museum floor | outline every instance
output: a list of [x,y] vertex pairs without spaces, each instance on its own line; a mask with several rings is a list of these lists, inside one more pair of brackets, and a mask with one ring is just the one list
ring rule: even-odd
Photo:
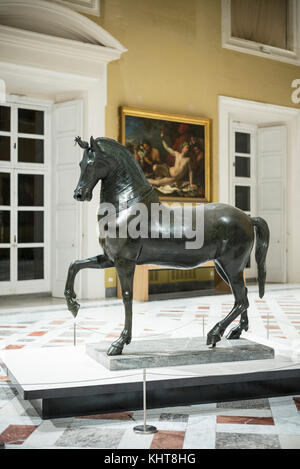
[[[148,411],[148,423],[157,426],[159,430],[155,435],[137,435],[131,429],[143,420],[142,411],[130,411],[121,413],[42,420],[28,401],[23,401],[17,397],[17,392],[9,383],[4,369],[0,370],[0,441],[5,442],[7,448],[131,448],[195,449],[210,448],[283,448],[300,448],[300,396],[294,396],[246,401],[156,409]],[[0,350],[19,350],[22,354],[22,349],[48,347],[74,347],[74,322],[63,301],[46,298],[39,299],[22,301],[11,299],[1,301],[0,314]],[[222,295],[134,304],[134,337],[177,337],[202,336],[222,317],[232,308],[232,295]],[[267,285],[267,292],[263,300],[258,300],[257,287],[249,287],[250,306],[249,310],[250,328],[245,337],[274,345],[279,352],[300,362],[300,285],[276,285]],[[123,318],[122,302],[116,299],[95,302],[91,301],[81,302],[82,306],[76,324],[76,346],[80,347],[85,343],[118,337],[122,328]]]

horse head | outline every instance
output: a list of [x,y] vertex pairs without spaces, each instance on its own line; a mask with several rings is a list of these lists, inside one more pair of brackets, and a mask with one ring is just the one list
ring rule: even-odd
[[105,178],[109,171],[109,162],[103,158],[101,158],[101,152],[97,144],[97,142],[92,136],[90,139],[90,143],[82,141],[80,137],[76,137],[75,141],[84,151],[83,157],[79,165],[81,171],[79,180],[76,188],[74,192],[74,198],[78,201],[90,201],[92,198],[94,188],[99,181],[100,180]]

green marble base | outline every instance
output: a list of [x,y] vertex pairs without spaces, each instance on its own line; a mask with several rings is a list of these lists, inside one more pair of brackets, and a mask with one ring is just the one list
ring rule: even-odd
[[222,339],[215,348],[211,349],[206,344],[206,338],[176,338],[134,341],[129,345],[124,347],[122,355],[114,356],[108,356],[107,351],[112,342],[105,341],[95,344],[88,344],[86,347],[86,353],[106,368],[112,371],[134,369],[163,367],[215,363],[270,359],[274,359],[274,350],[267,346],[244,339],[232,340]]

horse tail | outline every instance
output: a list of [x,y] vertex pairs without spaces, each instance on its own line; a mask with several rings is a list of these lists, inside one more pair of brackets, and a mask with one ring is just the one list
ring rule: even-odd
[[269,245],[270,234],[268,225],[264,219],[259,217],[251,218],[253,224],[255,228],[256,234],[256,244],[255,257],[257,265],[258,271],[259,298],[263,298],[265,292],[266,270],[266,258]]

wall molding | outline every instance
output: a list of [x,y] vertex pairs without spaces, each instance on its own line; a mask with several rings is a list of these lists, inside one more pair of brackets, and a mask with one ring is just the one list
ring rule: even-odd
[[86,13],[91,15],[100,16],[100,0],[53,0],[57,3],[59,3],[65,6],[80,12]]
[[56,37],[6,26],[0,25],[0,37],[1,47],[8,46],[14,46],[20,49],[29,49],[46,54],[56,54],[71,58],[98,63],[107,63],[113,60],[119,59],[123,51],[111,47],[82,43],[78,41]]
[[5,63],[9,62],[25,66],[34,67],[85,76],[99,77],[106,73],[105,68],[108,63],[114,60],[118,60],[127,49],[104,29],[86,17],[59,4],[43,0],[0,0],[0,61]]
[[126,51],[126,48],[110,34],[96,23],[84,16],[66,7],[59,4],[44,0],[1,0],[0,5],[0,23],[2,26],[11,27],[33,33],[43,34],[63,39],[75,40],[79,42],[112,48],[120,52]]

